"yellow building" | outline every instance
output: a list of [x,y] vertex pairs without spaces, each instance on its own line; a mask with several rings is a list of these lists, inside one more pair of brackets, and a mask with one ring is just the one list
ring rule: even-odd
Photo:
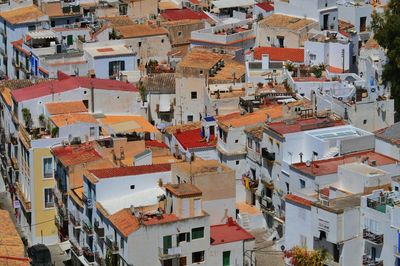
[[59,242],[58,232],[56,224],[58,220],[55,219],[57,206],[55,198],[54,189],[56,183],[54,177],[54,160],[49,148],[58,141],[55,139],[47,139],[27,141],[23,141],[20,134],[21,146],[20,144],[19,168],[20,170],[19,179],[16,185],[16,198],[20,204],[16,203],[17,215],[17,219],[23,231],[27,238],[30,246],[38,243],[49,244],[54,244]]

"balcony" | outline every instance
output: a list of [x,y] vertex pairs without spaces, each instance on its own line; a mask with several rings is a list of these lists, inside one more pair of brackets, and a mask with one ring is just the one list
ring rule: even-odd
[[105,232],[104,228],[101,228],[97,225],[95,225],[94,228],[94,230],[99,238],[104,238],[105,234],[103,233]]
[[79,245],[74,239],[70,239],[71,246],[71,250],[75,253],[77,257],[81,256],[83,253],[82,249]]
[[399,258],[400,260],[400,250],[399,246],[395,245],[394,248],[394,253],[395,257]]
[[384,234],[378,234],[380,235],[371,232],[366,229],[364,229],[363,232],[363,239],[364,239],[378,245],[382,245],[384,240],[383,235]]
[[14,67],[19,69],[20,67],[20,62],[18,61],[14,58],[12,58],[12,64]]
[[83,201],[88,209],[92,209],[93,207],[93,203],[92,199],[85,194],[83,194]]
[[81,228],[81,223],[80,219],[75,217],[72,213],[69,213],[69,219],[71,223],[74,227],[75,229],[80,228]]
[[118,245],[115,241],[111,240],[108,236],[106,237],[105,238],[105,243],[108,248],[109,250],[110,248],[110,251],[114,254],[118,253],[119,250]]
[[93,228],[88,222],[82,221],[82,227],[84,231],[85,231],[88,236],[93,236]]
[[16,194],[18,198],[21,203],[22,207],[24,208],[26,212],[30,212],[31,210],[31,202],[27,200],[23,191],[18,182],[17,181],[15,186],[16,190]]
[[271,152],[269,152],[267,148],[262,148],[262,157],[268,160],[269,161],[275,161],[275,153]]
[[20,64],[20,69],[26,74],[30,74],[29,66],[28,66],[25,64]]
[[105,261],[101,256],[99,252],[95,252],[95,260],[98,265],[105,265]]
[[95,258],[94,254],[89,248],[85,247],[83,248],[82,249],[84,258],[90,263],[96,262],[95,261],[94,256]]
[[179,247],[163,248],[159,247],[159,259],[162,260],[168,260],[174,258],[180,257],[180,256],[182,252],[181,247]]
[[367,255],[363,255],[362,260],[362,265],[371,266],[382,266],[384,265],[382,260],[377,260],[372,258],[371,256]]
[[243,182],[246,189],[249,190],[253,191],[257,189],[259,184],[259,179],[254,180],[249,177],[243,177]]

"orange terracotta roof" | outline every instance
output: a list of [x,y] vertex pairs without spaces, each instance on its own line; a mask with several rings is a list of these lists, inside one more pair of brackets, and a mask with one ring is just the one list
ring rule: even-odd
[[272,105],[272,106],[262,109],[256,111],[252,113],[249,113],[244,115],[240,115],[240,113],[235,113],[224,117],[218,118],[218,124],[228,127],[242,127],[259,124],[265,122],[267,114],[269,115],[271,119],[276,119],[282,117],[283,113],[282,112],[282,105]]
[[163,35],[168,35],[168,31],[165,28],[161,27],[151,26],[143,24],[133,24],[135,25],[130,25],[115,27],[116,32],[124,39],[131,38],[145,37]]
[[313,177],[318,176],[322,176],[337,173],[339,165],[356,162],[359,158],[363,159],[368,157],[370,161],[375,161],[377,166],[395,164],[399,162],[397,160],[376,152],[372,151],[365,151],[363,152],[357,152],[345,155],[323,160],[314,161],[311,166],[307,166],[306,163],[296,163],[291,165],[290,168],[295,171]]
[[124,176],[137,175],[150,174],[162,172],[167,172],[171,171],[171,164],[167,163],[166,164],[148,165],[137,166],[133,166],[113,168],[97,169],[89,170],[89,173],[93,174],[96,178],[110,178]]
[[31,6],[23,7],[6,11],[1,12],[0,15],[3,19],[12,24],[18,24],[30,22],[34,22],[41,17],[46,15],[36,6],[34,5]]
[[113,214],[108,217],[109,220],[124,237],[128,237],[128,235],[140,228],[140,224],[137,218],[131,213],[130,209],[126,208],[119,211]]
[[123,123],[128,122],[130,121],[135,123],[138,127],[137,128],[133,128],[128,132],[140,132],[138,133],[144,132],[155,133],[159,132],[156,128],[147,121],[144,117],[140,116],[126,116],[110,115],[105,116],[105,117],[100,119],[100,122],[104,125],[114,125]]
[[337,121],[321,118],[310,118],[306,119],[298,119],[290,121],[292,123],[287,123],[286,121],[272,122],[267,124],[266,128],[273,131],[278,134],[283,136],[286,134],[304,131],[313,129],[324,128],[332,127],[345,125],[344,121],[341,120]]
[[52,151],[53,155],[65,166],[69,166],[81,164],[99,160],[103,157],[96,151],[91,142],[87,142],[82,144],[78,145],[61,146],[53,148]]
[[263,54],[268,54],[269,56],[270,61],[285,61],[300,62],[304,62],[304,49],[300,48],[288,48],[268,47],[258,47],[254,48],[254,59],[259,60],[261,60]]
[[81,113],[89,111],[82,101],[70,101],[68,102],[57,102],[49,103],[45,104],[47,110],[50,115],[54,115],[72,113]]
[[328,66],[328,71],[332,73],[338,73],[336,74],[343,73],[344,73],[343,69],[341,68],[334,67],[332,66]]
[[64,13],[62,9],[61,2],[49,2],[45,3],[42,3],[42,8],[43,12],[49,16],[51,18],[63,17],[78,16],[81,12]]
[[194,49],[190,52],[182,59],[178,65],[180,67],[198,68],[205,69],[210,69],[215,65],[221,60],[223,59],[223,56],[206,49],[202,49],[198,48],[199,49]]
[[373,38],[372,37],[365,43],[364,48],[367,49],[376,49],[380,48],[380,46],[377,41]]
[[175,222],[179,220],[179,218],[174,214],[163,214],[161,218],[161,219],[157,217],[149,218],[147,220],[145,219],[143,220],[143,224],[147,226],[162,224],[166,223]]
[[44,68],[40,66],[38,68],[39,71],[47,75],[50,73]]
[[0,210],[0,219],[1,223],[0,230],[0,265],[30,265],[29,258],[24,257],[24,246],[18,233],[8,211],[4,210]]
[[72,114],[65,114],[55,115],[50,117],[51,121],[58,127],[79,123],[87,123],[96,124],[97,120],[93,117],[93,115],[86,113],[74,113]]
[[21,39],[13,42],[11,42],[11,43],[13,47],[20,51],[24,53],[24,54],[29,56],[30,54],[30,52],[22,48],[23,42],[23,40]]
[[304,18],[298,18],[296,17],[279,14],[273,14],[271,15],[259,22],[260,25],[264,25],[269,27],[273,27],[286,29],[291,30],[300,30],[305,27],[314,24],[318,23],[317,22],[313,20]]
[[165,185],[165,189],[170,192],[174,195],[180,198],[191,197],[200,196],[202,195],[202,191],[200,189],[193,185],[188,183],[183,183],[179,184],[169,184]]
[[297,203],[304,206],[311,207],[312,203],[312,202],[308,200],[298,196],[291,194],[290,194],[286,196],[286,201]]
[[6,104],[10,107],[11,107],[13,103],[12,101],[11,90],[8,88],[2,88],[1,91],[2,98],[3,98]]

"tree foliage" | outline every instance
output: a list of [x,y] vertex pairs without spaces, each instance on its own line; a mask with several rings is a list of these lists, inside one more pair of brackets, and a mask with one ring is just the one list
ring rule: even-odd
[[385,85],[391,87],[391,93],[395,100],[396,120],[398,120],[400,112],[400,36],[400,0],[391,0],[388,5],[388,7],[383,14],[373,14],[371,26],[374,33],[374,38],[386,52],[388,59],[388,63],[384,66],[382,78]]
[[328,258],[329,258],[329,253],[325,250],[313,250],[309,251],[303,248],[296,246],[291,249],[286,251],[284,251],[284,258],[288,258],[292,266],[323,266]]

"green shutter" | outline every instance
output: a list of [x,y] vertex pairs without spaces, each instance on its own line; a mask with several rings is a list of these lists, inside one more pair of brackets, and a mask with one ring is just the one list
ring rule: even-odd
[[172,248],[172,236],[170,235],[168,236],[164,236],[163,239],[163,250],[164,254],[167,254],[168,253],[168,249],[171,248]]
[[197,228],[193,228],[192,231],[192,239],[196,239],[203,238],[204,236],[204,227],[201,227]]
[[68,35],[67,38],[67,45],[72,45],[73,43],[73,35]]
[[230,266],[230,251],[224,251],[223,254],[223,266]]

